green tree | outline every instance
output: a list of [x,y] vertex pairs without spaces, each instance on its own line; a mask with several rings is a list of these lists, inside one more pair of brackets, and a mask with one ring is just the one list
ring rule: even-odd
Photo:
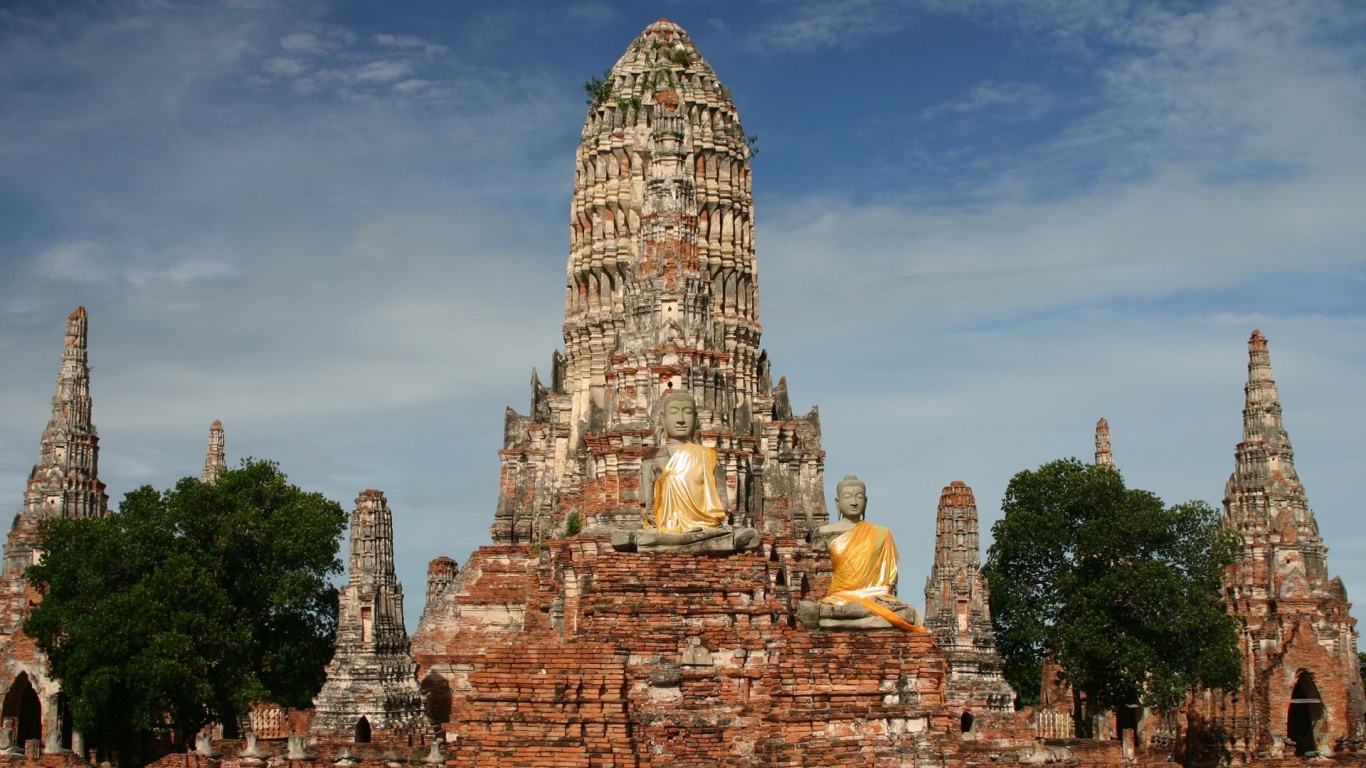
[[1002,505],[1004,516],[992,528],[993,541],[983,572],[989,583],[997,645],[1006,663],[1006,676],[1026,704],[1037,701],[1043,661],[1050,654],[1063,668],[1076,694],[1094,712],[1133,704],[1169,709],[1194,688],[1231,688],[1240,681],[1239,621],[1223,609],[1220,576],[1239,551],[1237,535],[1220,529],[1217,511],[1200,501],[1168,506],[1148,491],[1126,488],[1119,473],[1109,466],[1089,465],[1070,458],[1017,474],[1009,484]]
[[24,627],[46,653],[70,701],[75,727],[106,747],[127,753],[141,733],[170,726],[186,735],[215,720],[231,727],[252,701],[271,700],[289,706],[306,706],[321,686],[331,653],[337,613],[337,591],[328,578],[342,570],[337,554],[347,515],[337,503],[289,484],[276,464],[246,459],[240,468],[221,473],[215,485],[187,477],[162,494],[148,486],[127,494],[117,513],[101,519],[49,519],[40,529],[44,558],[26,574],[43,595]]

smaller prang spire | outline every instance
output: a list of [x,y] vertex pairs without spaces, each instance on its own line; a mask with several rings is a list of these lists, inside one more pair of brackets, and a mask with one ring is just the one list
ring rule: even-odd
[[341,589],[334,656],[326,668],[326,681],[314,701],[315,716],[310,731],[315,737],[355,737],[357,741],[401,741],[424,732],[427,726],[416,676],[417,668],[408,653],[408,639],[403,618],[403,593],[394,570],[392,513],[382,492],[371,489],[361,491],[351,516],[350,566],[347,584]]
[[1270,482],[1298,487],[1299,481],[1293,462],[1293,450],[1282,420],[1282,407],[1270,362],[1267,340],[1260,330],[1254,330],[1249,340],[1248,378],[1245,388],[1243,443],[1239,452],[1239,473],[1246,468],[1258,475],[1258,485]]
[[956,479],[942,491],[937,514],[935,559],[925,589],[925,626],[944,651],[948,665],[948,677],[945,684],[945,699],[953,705],[1001,713],[1013,711],[1014,692],[1003,678],[1003,663],[995,648],[987,584],[980,572],[979,526],[975,499],[971,488]]
[[215,420],[211,425],[207,451],[201,481],[207,484],[215,484],[220,473],[226,469],[224,429],[221,420]]
[[40,441],[40,455],[29,476],[23,506],[12,525],[5,551],[5,574],[21,572],[38,559],[37,528],[39,520],[50,517],[91,518],[105,514],[108,502],[105,486],[98,478],[99,441],[92,419],[92,401],[90,395],[90,372],[87,356],[88,317],[84,307],[78,307],[68,318],[61,367],[57,380],[50,419]]
[[1110,431],[1108,421],[1104,418],[1100,418],[1096,425],[1095,432],[1095,455],[1094,464],[1114,467],[1115,463],[1112,456]]

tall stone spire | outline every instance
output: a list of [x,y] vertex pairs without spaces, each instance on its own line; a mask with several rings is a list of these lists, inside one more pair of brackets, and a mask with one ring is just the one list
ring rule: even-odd
[[1226,571],[1223,586],[1229,610],[1242,618],[1241,649],[1246,660],[1242,689],[1209,701],[1202,715],[1235,755],[1325,756],[1366,739],[1363,723],[1366,708],[1357,655],[1355,624],[1342,581],[1328,576],[1325,547],[1294,466],[1292,445],[1282,421],[1282,407],[1270,364],[1267,340],[1260,331],[1253,331],[1248,343],[1249,357],[1241,440],[1235,450],[1235,467],[1225,487],[1223,526],[1241,536],[1243,546],[1238,560]]
[[224,431],[221,420],[215,420],[211,425],[207,451],[204,466],[201,477],[201,481],[208,484],[216,483],[219,473],[226,470]]
[[937,514],[935,558],[925,589],[925,626],[944,650],[948,664],[948,674],[945,684],[945,701],[976,717],[986,712],[1013,713],[1014,692],[1003,676],[1004,665],[995,648],[987,585],[980,573],[979,527],[975,499],[971,489],[956,479],[942,491]]
[[1112,456],[1110,431],[1108,421],[1104,418],[1100,418],[1096,425],[1095,438],[1095,455],[1094,464],[1114,467],[1115,463]]
[[[1298,590],[1322,591],[1327,585],[1326,551],[1294,466],[1291,442],[1282,420],[1282,408],[1270,361],[1266,337],[1257,329],[1249,340],[1248,378],[1245,387],[1242,440],[1235,449],[1235,468],[1226,485],[1224,505],[1227,525],[1243,533],[1248,551],[1240,567],[1245,571],[1238,580],[1239,592],[1258,599]],[[1280,556],[1272,556],[1272,549],[1280,552]]]
[[589,530],[640,524],[639,458],[655,441],[656,409],[663,392],[688,389],[697,402],[701,441],[717,450],[733,523],[769,531],[802,534],[827,520],[822,483],[823,460],[817,411],[794,417],[783,386],[774,387],[766,354],[761,352],[749,145],[729,93],[685,32],[670,21],[649,24],[595,88],[577,152],[571,216],[563,354],[555,353],[548,387],[533,375],[530,417],[507,413],[501,499],[492,532],[497,543],[540,541],[561,535],[573,515]]
[[99,441],[93,422],[87,354],[87,312],[79,306],[68,318],[62,362],[52,403],[52,414],[40,441],[40,455],[29,476],[23,506],[13,523],[5,550],[5,573],[18,573],[37,560],[37,525],[41,519],[49,517],[89,518],[103,515],[109,504],[105,486],[98,478]]
[[403,594],[394,572],[392,514],[383,495],[379,490],[365,490],[361,492],[351,516],[351,537],[348,582],[340,593],[338,625],[334,656],[328,665],[326,682],[314,701],[315,715],[310,731],[315,735],[359,741],[397,741],[428,730],[416,676],[416,665],[408,654],[408,640],[403,615]]

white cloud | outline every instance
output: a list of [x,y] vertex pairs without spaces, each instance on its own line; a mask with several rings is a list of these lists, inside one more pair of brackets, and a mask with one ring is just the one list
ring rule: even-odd
[[934,119],[949,113],[973,113],[988,110],[998,113],[1003,112],[1014,120],[1031,120],[1037,118],[1052,108],[1054,100],[1048,92],[1038,85],[1016,82],[998,82],[987,80],[977,84],[966,94],[958,98],[925,108],[920,114],[923,119]]
[[411,35],[397,35],[385,33],[375,35],[376,42],[383,46],[394,47],[404,49],[417,49],[428,55],[433,55],[443,53],[449,50],[446,46],[429,42],[419,37]]
[[319,56],[329,53],[338,45],[335,40],[325,41],[316,34],[309,32],[300,32],[283,36],[279,41],[279,46],[289,54]]
[[262,70],[271,76],[291,78],[297,77],[309,69],[309,65],[300,59],[290,58],[273,57],[262,61]]
[[412,73],[412,65],[404,61],[383,60],[371,62],[355,70],[353,74],[354,80],[363,83],[387,83],[403,78]]
[[783,4],[784,8],[790,12],[790,16],[764,25],[752,36],[750,44],[754,49],[767,52],[808,51],[852,46],[868,38],[892,34],[904,26],[903,10],[898,4],[884,0],[818,0]]
[[44,277],[54,280],[80,282],[97,282],[105,275],[106,269],[100,258],[105,256],[105,249],[98,243],[86,240],[60,242],[37,255],[35,270]]

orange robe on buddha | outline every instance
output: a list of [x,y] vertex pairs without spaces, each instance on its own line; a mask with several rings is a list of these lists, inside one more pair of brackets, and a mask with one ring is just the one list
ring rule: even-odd
[[719,527],[726,522],[726,511],[718,490],[715,477],[717,458],[714,450],[694,443],[681,443],[659,476],[655,479],[653,516],[656,529],[662,533],[683,533]]
[[830,592],[821,602],[838,606],[855,601],[895,626],[904,630],[924,632],[923,628],[907,622],[889,606],[904,606],[902,602],[890,593],[898,577],[898,554],[890,530],[864,520],[829,543],[829,553],[834,567]]

